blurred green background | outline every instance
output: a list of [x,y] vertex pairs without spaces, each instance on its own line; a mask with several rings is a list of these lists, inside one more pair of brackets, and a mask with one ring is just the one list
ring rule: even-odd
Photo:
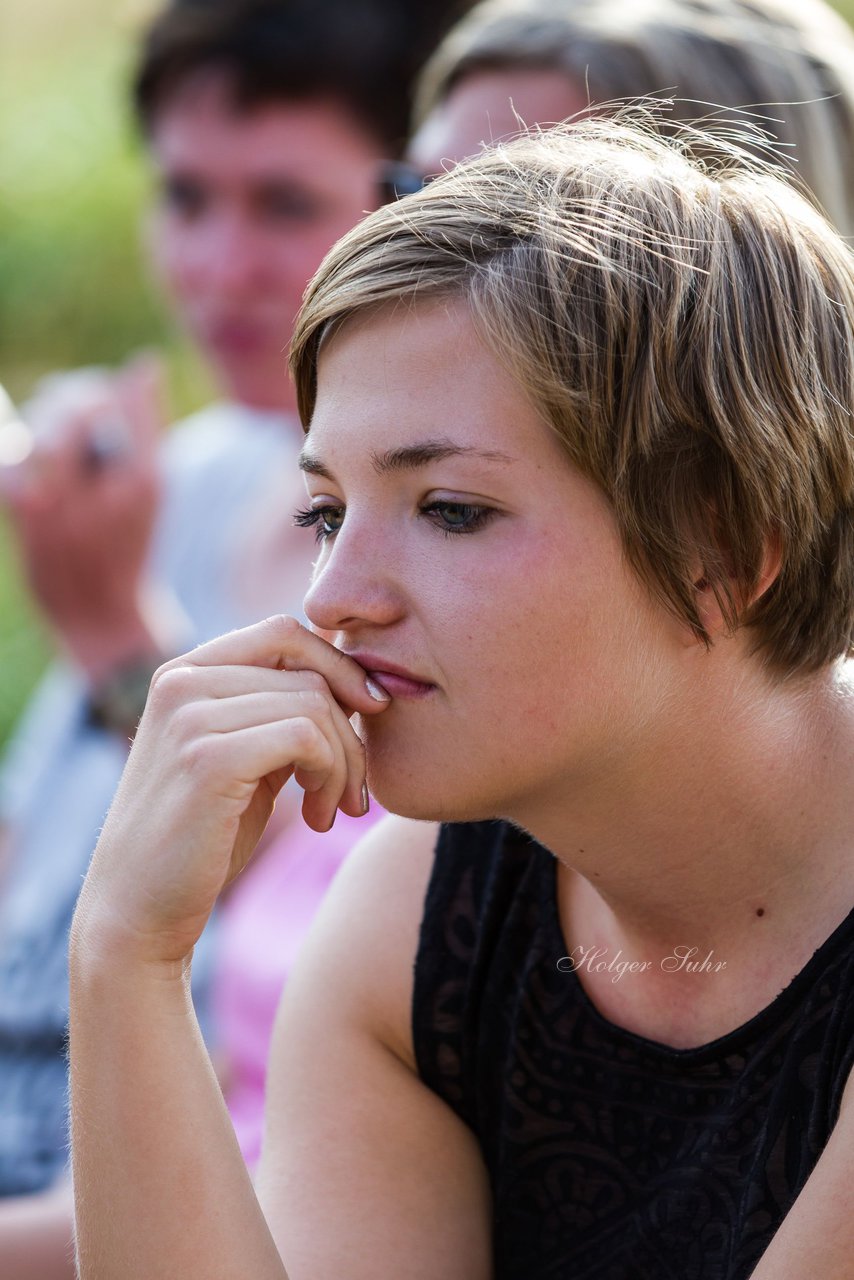
[[[181,414],[204,402],[209,390],[203,374],[146,283],[139,217],[146,195],[147,180],[143,158],[124,100],[134,38],[156,5],[145,0],[0,0],[0,377],[14,398],[23,400],[41,375],[55,369],[120,361],[135,347],[157,345],[167,354],[175,413]],[[0,521],[0,740],[2,744],[49,652],[49,640],[22,587],[8,530]],[[837,7],[854,21],[854,0],[842,0]]]
[[[173,405],[177,416],[203,403],[209,390],[202,371],[146,281],[140,213],[147,195],[147,174],[126,101],[126,87],[135,37],[156,5],[118,0],[0,0],[0,379],[15,400],[25,399],[39,378],[54,369],[119,362],[137,347],[156,345],[167,353]],[[0,744],[4,740],[50,652],[49,639],[24,592],[8,529],[0,517]]]

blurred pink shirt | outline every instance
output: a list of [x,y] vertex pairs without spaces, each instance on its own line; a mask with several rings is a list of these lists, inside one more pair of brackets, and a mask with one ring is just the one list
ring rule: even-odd
[[385,812],[373,800],[368,816],[355,819],[339,812],[330,833],[316,834],[298,818],[237,882],[220,909],[216,942],[216,968],[212,993],[218,1052],[225,1059],[227,1102],[243,1156],[252,1171],[259,1159],[263,1125],[264,1091],[272,1028],[280,996],[300,946],[338,868],[354,846]]

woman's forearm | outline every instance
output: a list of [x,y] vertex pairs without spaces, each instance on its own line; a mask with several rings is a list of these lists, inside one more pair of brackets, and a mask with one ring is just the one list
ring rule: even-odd
[[347,717],[382,713],[390,700],[355,662],[290,618],[274,618],[204,645],[155,672],[144,715],[78,901],[70,951],[72,1140],[80,1265],[83,1280],[172,1280],[286,1280],[285,1271],[253,1190],[193,1013],[188,986],[188,959],[224,886],[242,870],[257,845],[284,782],[295,775],[305,791],[302,815],[316,831],[328,830],[339,807],[355,817],[366,809],[364,749]]
[[288,1280],[258,1203],[194,1016],[185,976],[179,969],[107,960],[102,948],[79,936],[71,946],[71,1076],[73,1165],[76,1203],[78,1263],[82,1280],[158,1280],[181,1276],[183,1280]]

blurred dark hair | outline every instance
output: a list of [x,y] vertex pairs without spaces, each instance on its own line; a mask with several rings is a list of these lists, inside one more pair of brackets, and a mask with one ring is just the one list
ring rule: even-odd
[[142,129],[148,132],[159,108],[185,79],[202,69],[219,68],[229,75],[237,108],[249,110],[272,101],[298,101],[322,96],[336,99],[393,154],[399,151],[407,135],[413,77],[449,24],[469,6],[464,0],[294,0],[171,0],[146,32],[133,81],[133,104]]

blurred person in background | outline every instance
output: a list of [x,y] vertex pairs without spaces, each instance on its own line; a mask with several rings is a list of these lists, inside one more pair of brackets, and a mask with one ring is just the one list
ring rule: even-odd
[[415,131],[407,154],[415,170],[409,183],[476,153],[480,145],[517,134],[521,126],[554,123],[614,100],[651,94],[673,95],[672,119],[690,121],[724,107],[730,125],[733,109],[741,109],[742,144],[752,145],[747,130],[754,124],[753,146],[779,164],[814,197],[843,234],[854,236],[854,35],[845,21],[821,0],[617,0],[483,0],[447,36],[420,75],[415,107]]
[[[435,41],[450,5],[404,6],[377,0],[215,0],[214,4],[176,0],[154,21],[144,41],[134,83],[134,102],[157,180],[158,197],[146,231],[155,270],[222,387],[224,398],[161,437],[168,420],[157,362],[139,357],[115,374],[89,369],[49,379],[26,408],[29,455],[4,468],[3,488],[31,588],[52,625],[62,654],[29,704],[7,756],[1,784],[5,842],[0,918],[0,1272],[20,1278],[72,1275],[66,1122],[67,935],[76,897],[156,666],[180,649],[277,610],[299,614],[313,556],[310,539],[293,529],[291,514],[303,495],[295,463],[301,437],[284,357],[303,288],[331,244],[383,198],[382,167],[405,140],[412,73]],[[289,858],[286,832],[296,809],[286,794],[278,808],[282,842],[258,871],[288,877],[293,890],[278,978],[349,842],[345,822],[311,865],[303,842]],[[247,1159],[257,1143],[252,1105],[243,1097]],[[244,957],[233,941],[227,953],[238,968]],[[240,997],[252,985],[229,976]]]

